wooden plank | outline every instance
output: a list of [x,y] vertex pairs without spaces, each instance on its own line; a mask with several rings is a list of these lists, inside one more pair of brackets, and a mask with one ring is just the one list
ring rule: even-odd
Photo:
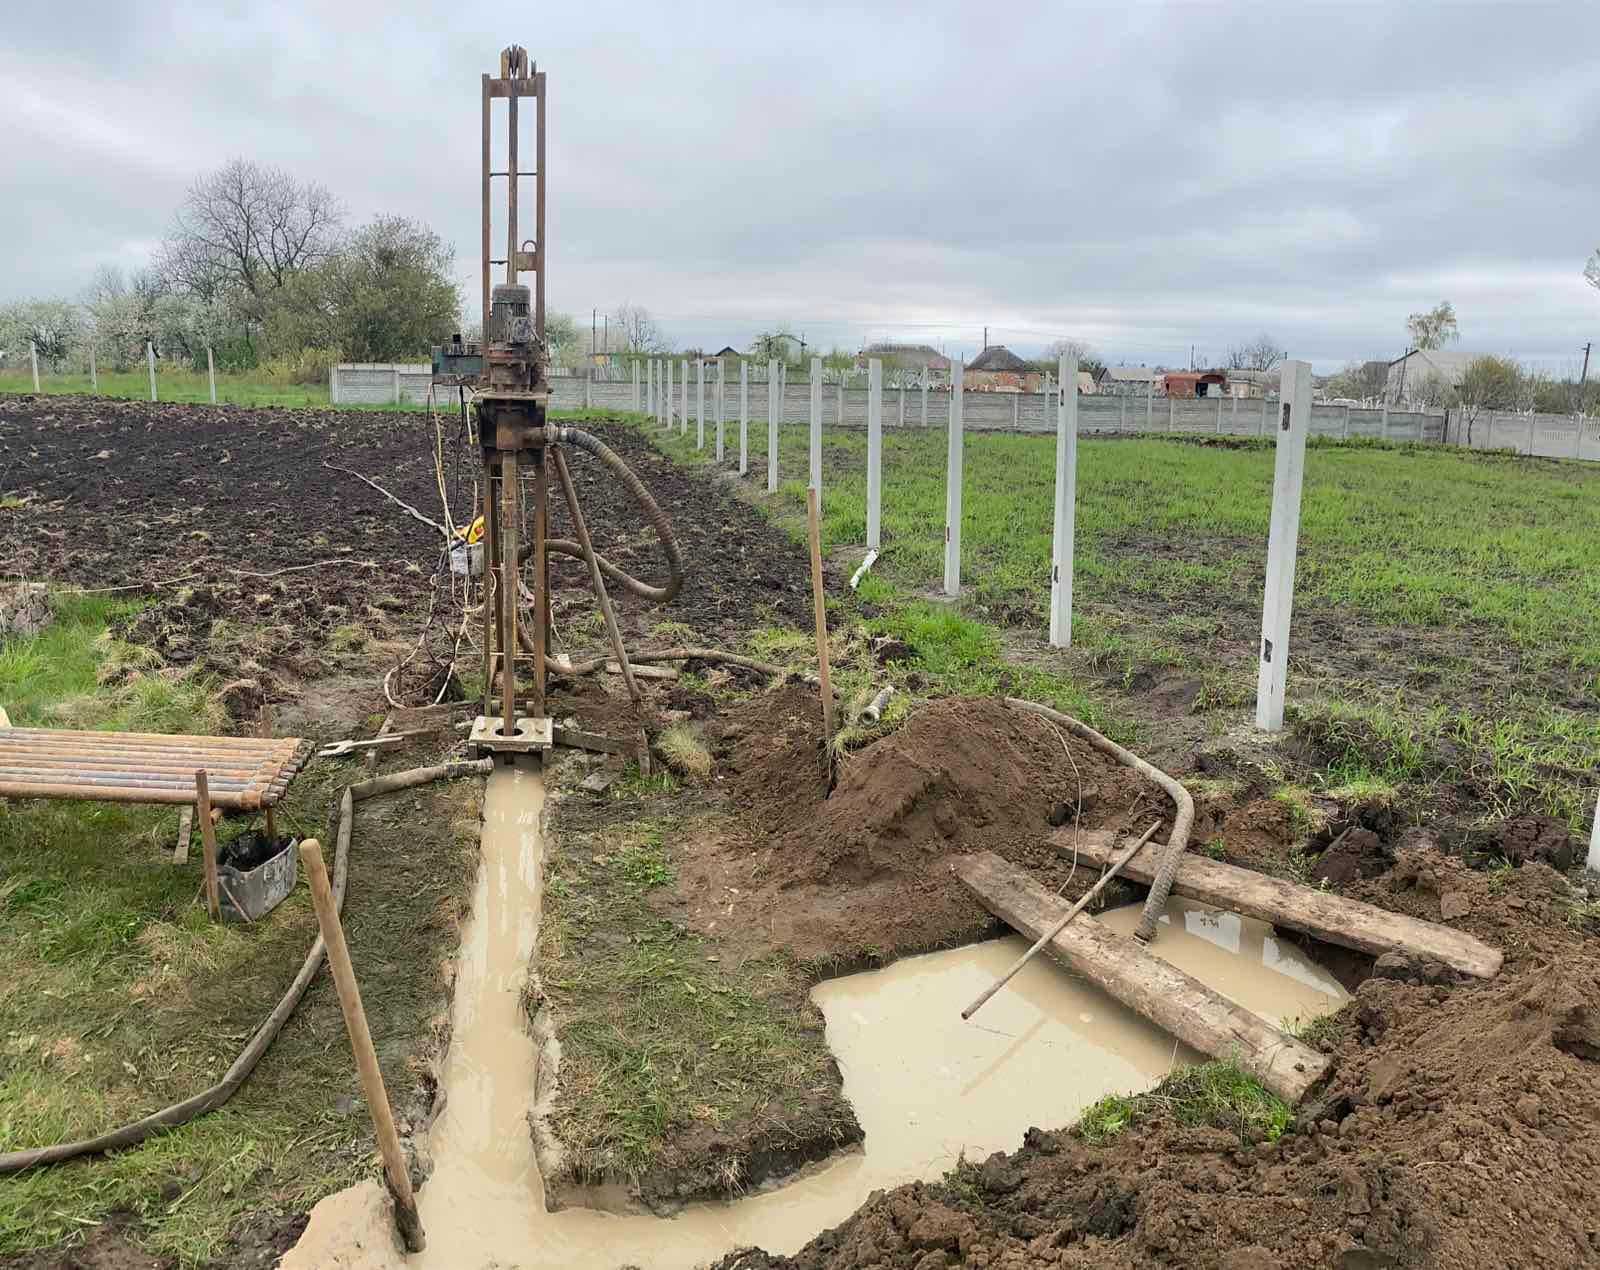
[[[1313,935],[1323,941],[1374,955],[1397,951],[1432,958],[1474,978],[1493,978],[1502,966],[1502,952],[1461,931],[1210,859],[1191,851],[1184,858],[1173,888],[1175,894]],[[1101,866],[1115,855],[1114,835],[1103,831],[1081,831],[1076,838],[1078,859]],[[1150,843],[1123,868],[1124,877],[1146,884],[1153,878],[1164,843]],[[1073,853],[1073,831],[1061,830],[1052,835],[1051,845],[1064,855]]]
[[[1082,921],[1066,926],[1045,945],[1046,953],[1202,1053],[1234,1061],[1287,1103],[1296,1104],[1325,1074],[1329,1059],[1146,950],[1132,939],[1118,936],[1096,921]],[[956,876],[989,911],[1030,939],[1036,939],[1057,922],[1068,905],[991,851],[963,858],[955,867]]]

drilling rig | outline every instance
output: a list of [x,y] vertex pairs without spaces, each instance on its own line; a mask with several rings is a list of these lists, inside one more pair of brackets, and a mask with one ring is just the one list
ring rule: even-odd
[[[538,752],[564,741],[547,710],[547,673],[551,666],[550,554],[563,554],[584,559],[622,679],[637,710],[641,697],[606,586],[606,577],[641,598],[660,604],[672,599],[683,582],[682,561],[668,521],[638,479],[609,447],[589,432],[550,424],[549,351],[545,336],[547,80],[515,44],[501,51],[498,76],[482,75],[482,341],[464,341],[459,334],[433,351],[434,384],[460,389],[471,405],[471,434],[481,459],[477,499],[483,522],[482,617],[483,681],[482,713],[474,721],[470,741],[483,754]],[[564,451],[579,448],[598,459],[641,507],[660,541],[670,570],[666,584],[657,588],[635,578],[596,553]],[[495,179],[504,179],[505,256],[492,257],[492,215]],[[521,170],[519,104],[532,105],[535,159],[532,171]],[[506,100],[505,167],[493,168],[492,105],[497,98]],[[573,538],[550,536],[551,477],[563,494]],[[533,237],[519,239],[519,192],[523,178],[534,180]],[[504,267],[503,282],[493,282],[494,268]],[[519,663],[529,670],[519,684]]]

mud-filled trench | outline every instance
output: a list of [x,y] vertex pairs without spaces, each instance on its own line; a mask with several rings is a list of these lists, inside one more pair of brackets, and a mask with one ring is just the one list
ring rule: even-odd
[[[443,1106],[425,1144],[433,1169],[418,1196],[428,1249],[408,1258],[398,1249],[381,1186],[371,1181],[322,1200],[283,1267],[527,1268],[694,1267],[748,1244],[787,1254],[848,1217],[874,1190],[937,1177],[959,1161],[1017,1147],[1028,1127],[1064,1127],[1104,1094],[1147,1090],[1172,1069],[1199,1057],[1159,1028],[1042,956],[1030,963],[968,1023],[959,1012],[1013,962],[1027,944],[1014,937],[904,959],[886,968],[826,981],[813,989],[849,1097],[865,1134],[864,1149],[835,1157],[787,1182],[732,1202],[693,1204],[672,1218],[573,1207],[548,1213],[530,1129],[539,1053],[520,999],[538,933],[544,786],[536,765],[498,767],[487,784],[480,872],[459,958],[449,1050],[442,1075]],[[1152,951],[1274,1023],[1309,1019],[1339,1007],[1346,995],[1335,979],[1262,922],[1173,899]],[[1130,935],[1140,910],[1133,906],[1090,918]]]

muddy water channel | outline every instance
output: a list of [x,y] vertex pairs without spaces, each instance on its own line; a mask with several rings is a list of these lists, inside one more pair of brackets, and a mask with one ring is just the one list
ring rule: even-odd
[[[618,1266],[693,1267],[746,1243],[789,1253],[854,1211],[874,1189],[937,1176],[957,1161],[1017,1146],[1028,1126],[1060,1127],[1105,1093],[1147,1089],[1175,1065],[1197,1058],[1165,1033],[1041,956],[966,1024],[958,1012],[1025,949],[1021,939],[1006,939],[904,960],[888,968],[829,981],[814,991],[853,1106],[865,1131],[865,1150],[844,1155],[781,1187],[727,1204],[698,1204],[669,1219],[576,1208],[547,1213],[527,1120],[535,1078],[535,1050],[518,997],[537,935],[543,784],[536,768],[504,767],[491,776],[486,800],[482,868],[460,958],[451,1043],[443,1080],[446,1103],[427,1144],[435,1166],[418,1197],[429,1249],[408,1259],[397,1251],[377,1183],[355,1187],[318,1204],[304,1238],[282,1263],[285,1268],[380,1267],[612,1270]],[[1338,983],[1262,923],[1174,900],[1153,951],[1274,1022],[1323,1014],[1345,999]],[[1101,916],[1115,930],[1132,933],[1137,907]]]

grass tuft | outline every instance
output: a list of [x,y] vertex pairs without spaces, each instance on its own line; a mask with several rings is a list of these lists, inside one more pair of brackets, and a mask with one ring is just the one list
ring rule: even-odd
[[1177,1070],[1150,1091],[1132,1095],[1108,1095],[1083,1112],[1076,1130],[1087,1142],[1101,1143],[1135,1124],[1163,1113],[1188,1126],[1206,1125],[1238,1134],[1241,1142],[1276,1141],[1292,1125],[1292,1109],[1232,1061],[1217,1060]]

